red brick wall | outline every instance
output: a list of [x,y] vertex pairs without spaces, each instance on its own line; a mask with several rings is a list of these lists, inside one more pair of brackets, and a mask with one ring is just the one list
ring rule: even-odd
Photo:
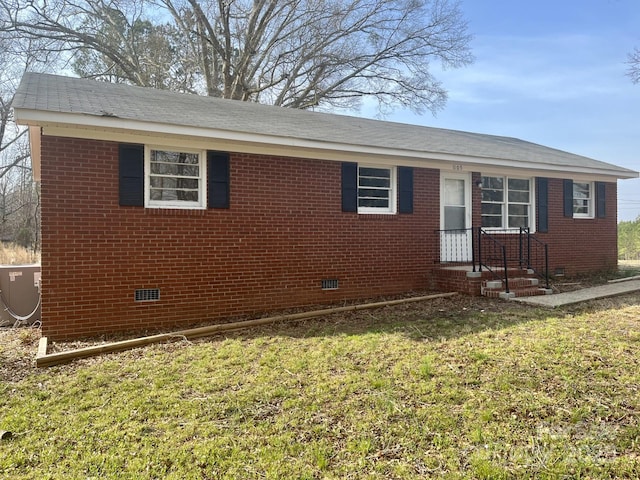
[[614,181],[606,183],[606,218],[597,218],[587,219],[563,217],[563,181],[559,179],[549,179],[549,224],[548,233],[538,233],[538,237],[549,244],[549,269],[552,274],[559,268],[564,269],[566,275],[570,276],[601,271],[617,269],[617,185]]
[[[362,215],[341,212],[341,164],[336,162],[237,154],[231,154],[231,208],[227,210],[168,210],[118,206],[118,143],[43,136],[42,141],[42,206],[43,334],[55,341],[112,332],[163,329],[245,314],[264,313],[275,310],[429,289],[434,283],[430,271],[438,264],[439,248],[436,232],[439,228],[439,171],[430,169],[414,169],[414,214]],[[549,233],[537,235],[549,244],[550,272],[563,267],[567,275],[616,268],[616,183],[607,183],[607,216],[603,219],[569,219],[562,215],[562,180],[549,179]],[[160,302],[134,302],[134,290],[141,288],[160,288]],[[480,223],[480,190],[473,186],[474,227]],[[339,279],[339,290],[321,291],[321,279]]]
[[[617,265],[617,185],[614,181],[606,183],[606,216],[602,218],[593,218],[589,219],[564,217],[563,206],[563,180],[550,178],[548,182],[548,213],[549,221],[547,233],[536,232],[535,237],[548,244],[549,260],[549,272],[553,275],[557,269],[562,269],[567,277],[616,269]],[[473,227],[481,226],[481,193],[474,183],[472,196],[473,206]],[[503,242],[509,246],[515,245],[510,238]],[[473,173],[473,182],[481,177],[479,173]]]
[[[414,214],[395,215],[361,215],[341,212],[341,163],[335,162],[236,154],[231,155],[231,208],[227,210],[165,210],[118,206],[118,143],[42,136],[42,205],[43,335],[60,340],[120,331],[141,331],[194,324],[206,320],[344,300],[395,294],[429,287],[428,275],[438,256],[435,231],[439,228],[439,174],[437,170],[414,169]],[[161,298],[158,302],[134,302],[134,289],[159,287]],[[339,290],[321,291],[321,279],[339,279]]]

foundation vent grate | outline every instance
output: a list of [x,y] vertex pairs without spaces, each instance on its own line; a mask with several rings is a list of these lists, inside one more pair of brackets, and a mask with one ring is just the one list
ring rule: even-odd
[[135,289],[134,300],[137,302],[141,302],[158,301],[160,298],[160,289]]
[[325,279],[321,280],[321,286],[322,290],[337,290],[339,287],[339,283],[338,279]]

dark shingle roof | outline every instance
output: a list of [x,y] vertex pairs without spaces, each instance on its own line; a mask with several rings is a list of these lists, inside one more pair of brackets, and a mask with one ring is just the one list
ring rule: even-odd
[[290,140],[307,140],[365,148],[388,149],[437,154],[447,154],[484,159],[488,164],[493,159],[534,163],[544,169],[545,165],[563,166],[570,170],[576,168],[606,170],[621,177],[635,177],[637,172],[585,157],[513,138],[374,120],[348,116],[298,110],[216,98],[176,93],[161,90],[44,74],[26,73],[14,99],[14,108],[46,112],[79,114],[122,119],[151,124],[193,127],[276,137]]

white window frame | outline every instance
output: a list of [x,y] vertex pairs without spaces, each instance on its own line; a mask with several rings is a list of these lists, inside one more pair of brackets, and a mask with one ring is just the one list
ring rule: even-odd
[[[595,183],[586,181],[573,181],[572,200],[573,218],[591,219],[595,218]],[[587,199],[587,213],[577,213],[576,211],[577,205],[575,204],[576,200],[585,200],[582,198],[577,198],[575,195],[575,188],[576,184],[587,185],[588,189],[589,195]]]
[[[529,206],[528,224],[526,228],[529,228],[530,232],[535,232],[536,219],[535,190],[535,179],[531,177],[523,177],[489,174],[482,174],[482,178],[487,177],[503,179],[503,202],[486,202],[481,200],[481,205],[485,203],[492,204],[499,204],[503,206],[502,211],[502,227],[481,227],[484,229],[489,230],[511,232],[518,232],[520,227],[509,227],[509,205],[525,205]],[[509,180],[527,180],[529,183],[529,203],[517,202],[509,202],[508,196],[509,194]],[[486,184],[481,187],[486,189]]]
[[[357,191],[358,213],[361,214],[395,214],[397,211],[397,184],[396,167],[381,165],[358,164],[357,186],[358,192]],[[388,170],[390,173],[389,180],[390,178],[390,184],[388,189],[389,193],[389,203],[388,207],[360,207],[360,200],[361,199],[360,192],[360,168],[371,168]],[[362,186],[362,188],[373,188],[368,186]]]
[[[207,205],[207,171],[206,150],[201,150],[187,149],[179,147],[171,147],[151,145],[145,145],[145,207],[150,208],[189,209],[205,209]],[[198,165],[199,169],[198,184],[198,202],[175,200],[171,201],[165,200],[151,200],[151,151],[159,151],[194,154],[198,155]]]

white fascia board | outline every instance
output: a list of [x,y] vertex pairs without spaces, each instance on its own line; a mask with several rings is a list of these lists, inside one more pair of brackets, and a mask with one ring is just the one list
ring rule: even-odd
[[41,129],[42,128],[35,126],[28,128],[29,141],[30,147],[32,170],[33,177],[34,181],[39,182],[41,178]]
[[389,165],[404,165],[448,170],[452,167],[455,171],[502,172],[507,169],[519,172],[523,175],[535,175],[563,178],[569,173],[585,175],[590,178],[614,179],[638,178],[638,172],[604,168],[572,167],[561,165],[518,161],[487,157],[396,149],[353,144],[338,143],[237,131],[141,121],[104,116],[76,113],[53,112],[25,109],[15,109],[16,119],[19,124],[43,126],[51,135],[55,131],[62,136],[115,140],[113,132],[120,132],[121,141],[128,137],[127,133],[133,133],[138,143],[146,143],[144,136],[157,140],[158,136],[165,136],[167,140],[186,137],[209,145],[213,143],[220,148],[226,145],[241,153],[256,153],[342,161],[365,160],[370,163]]

